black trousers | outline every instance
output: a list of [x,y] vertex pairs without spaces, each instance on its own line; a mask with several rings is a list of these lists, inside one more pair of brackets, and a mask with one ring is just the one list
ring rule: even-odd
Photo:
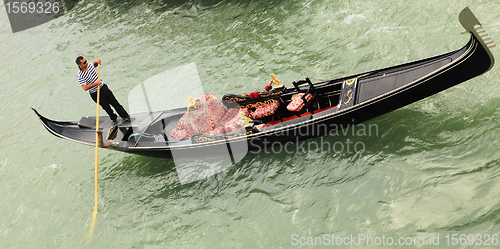
[[[106,84],[105,84],[101,87],[100,92],[100,105],[106,112],[111,119],[111,120],[115,120],[117,119],[117,115],[115,114],[111,108],[112,105],[114,108],[117,112],[120,117],[125,118],[129,117],[129,115],[123,107],[117,100],[110,89],[108,88]],[[91,96],[93,100],[97,103],[97,92],[93,93],[90,93]]]

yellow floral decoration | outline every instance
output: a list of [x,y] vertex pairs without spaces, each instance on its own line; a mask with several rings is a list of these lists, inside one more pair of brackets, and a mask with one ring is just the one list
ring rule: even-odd
[[282,82],[281,82],[278,80],[277,80],[275,75],[273,74],[270,75],[272,79],[273,80],[269,81],[269,83],[274,85],[277,89],[278,88],[283,86]]

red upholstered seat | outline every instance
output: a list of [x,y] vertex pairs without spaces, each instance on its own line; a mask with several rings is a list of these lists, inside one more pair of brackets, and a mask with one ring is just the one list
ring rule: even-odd
[[242,108],[241,111],[243,114],[245,116],[251,119],[253,119],[253,111],[247,108]]
[[[289,105],[288,103],[287,109],[290,111],[300,111],[305,105],[305,104],[302,99],[302,96],[305,94],[303,93],[299,93],[293,100]],[[311,100],[313,96],[311,94],[307,94],[305,98],[308,102]]]
[[253,119],[257,119],[272,115],[273,114],[275,113],[279,106],[279,101],[274,101],[274,102],[263,106],[259,106],[253,113],[252,115]]

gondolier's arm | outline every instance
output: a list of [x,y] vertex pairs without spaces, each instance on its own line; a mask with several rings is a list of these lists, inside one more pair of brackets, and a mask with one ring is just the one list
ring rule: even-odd
[[100,82],[102,81],[98,80],[97,81],[91,84],[85,85],[81,85],[82,88],[86,91],[87,91],[92,88],[102,83]]

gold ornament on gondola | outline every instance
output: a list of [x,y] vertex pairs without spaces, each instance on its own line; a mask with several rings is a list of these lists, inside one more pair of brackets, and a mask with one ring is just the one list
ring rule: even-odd
[[277,80],[275,75],[273,74],[270,75],[272,79],[273,80],[269,81],[269,83],[274,85],[276,89],[277,88],[281,87],[283,86],[282,82],[281,82],[278,80]]

